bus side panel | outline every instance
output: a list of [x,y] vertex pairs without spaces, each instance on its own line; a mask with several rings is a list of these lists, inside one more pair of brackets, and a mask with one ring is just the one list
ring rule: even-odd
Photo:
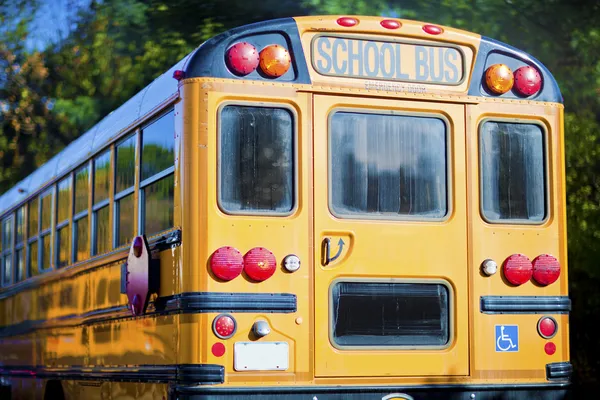
[[[482,301],[489,296],[501,296],[508,300],[514,299],[518,303],[537,296],[562,296],[563,301],[568,294],[565,221],[563,145],[561,124],[562,107],[558,105],[540,104],[509,104],[485,103],[467,106],[467,138],[469,174],[469,205],[470,215],[469,232],[472,324],[471,363],[473,370],[473,378],[500,382],[508,379],[516,383],[546,382],[546,365],[550,363],[567,362],[569,358],[568,314],[554,310],[546,313],[508,310],[496,312],[483,312]],[[481,158],[480,125],[489,120],[512,123],[538,124],[545,133],[546,163],[547,212],[548,218],[540,224],[510,223],[490,223],[483,219],[480,198],[483,188],[492,182],[482,182],[480,156]],[[522,285],[516,286],[509,283],[504,276],[503,263],[510,255],[519,253],[533,260],[540,254],[550,254],[557,258],[561,265],[561,273],[558,281],[547,286],[541,286],[532,279]],[[553,317],[558,323],[558,332],[550,339],[544,339],[537,331],[538,320],[545,316]],[[482,261],[492,259],[498,264],[498,271],[493,275],[487,276],[481,272]],[[546,345],[551,346],[556,345],[556,351],[552,354],[546,354]],[[538,298],[535,304],[542,304],[543,299]]]

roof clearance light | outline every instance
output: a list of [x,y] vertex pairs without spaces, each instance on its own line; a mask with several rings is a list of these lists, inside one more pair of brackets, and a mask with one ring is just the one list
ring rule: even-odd
[[441,27],[434,25],[427,24],[422,27],[423,31],[429,34],[436,35],[443,33],[443,29]]
[[263,281],[271,277],[274,273],[276,269],[276,260],[272,252],[259,246],[248,251],[244,257],[244,270],[251,279],[255,281]]
[[289,53],[283,46],[277,45],[269,45],[260,52],[260,67],[263,72],[270,77],[279,77],[285,74],[289,70],[291,63],[291,58]]
[[488,88],[492,91],[497,94],[503,94],[509,91],[513,86],[514,82],[514,78],[513,74],[511,70],[507,65],[503,64],[494,64],[488,68],[485,74],[486,82]]
[[239,42],[229,48],[226,53],[226,59],[228,67],[231,71],[237,75],[243,76],[248,74],[255,70],[259,64],[259,55],[257,49],[251,44],[247,42]]
[[381,26],[387,29],[397,29],[401,27],[401,23],[399,21],[387,19],[386,20],[382,20],[380,23]]
[[215,276],[225,281],[229,281],[240,275],[243,269],[243,258],[241,254],[237,249],[227,246],[226,247],[222,247],[216,250],[213,254],[210,261],[210,268]]
[[534,259],[532,263],[533,265],[533,279],[539,284],[545,286],[553,283],[559,278],[560,274],[560,265],[557,259],[550,255],[546,254],[542,254]]
[[554,318],[545,316],[545,317],[540,318],[537,325],[537,329],[540,336],[546,339],[550,339],[556,335],[558,328],[557,322]]
[[349,17],[341,17],[336,20],[337,24],[344,27],[352,27],[357,25],[359,21],[355,18]]
[[540,90],[542,82],[541,76],[539,72],[536,68],[529,66],[524,66],[517,69],[514,74],[514,86],[516,91],[521,95],[526,96],[530,96],[536,93]]
[[503,268],[504,275],[507,280],[512,284],[517,286],[522,284],[528,281],[532,277],[533,269],[532,264],[528,257],[522,254],[514,254],[507,258],[504,263]]
[[236,322],[234,318],[230,315],[226,314],[219,314],[213,321],[213,331],[218,338],[222,339],[226,339],[231,338],[235,334],[236,328]]

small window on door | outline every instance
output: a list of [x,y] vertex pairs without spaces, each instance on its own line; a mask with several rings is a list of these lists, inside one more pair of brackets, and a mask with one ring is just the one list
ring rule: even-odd
[[294,118],[292,112],[285,108],[229,105],[222,108],[220,113],[219,188],[219,203],[224,212],[235,214],[269,214],[280,215],[290,214],[295,206],[295,137]]
[[528,123],[517,123],[493,121],[486,121],[480,127],[480,138],[482,215],[488,221],[494,223],[508,222],[513,223],[542,223],[546,217],[546,196],[547,188],[546,179],[544,131],[540,125]]

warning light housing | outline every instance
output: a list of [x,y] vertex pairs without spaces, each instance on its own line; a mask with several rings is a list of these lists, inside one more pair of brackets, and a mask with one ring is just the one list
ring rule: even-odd
[[291,58],[289,53],[283,46],[277,45],[269,45],[260,51],[260,65],[261,71],[265,73],[267,76],[275,78],[282,76],[289,70],[291,63]]
[[219,314],[213,321],[213,331],[216,336],[222,339],[228,339],[232,337],[235,333],[236,329],[236,322],[232,315],[226,314]]
[[224,246],[216,250],[211,257],[210,262],[210,266],[211,270],[215,276],[222,280],[229,281],[240,275],[243,269],[244,265],[243,255],[236,249],[228,246]]
[[259,54],[256,48],[251,44],[247,42],[239,42],[229,48],[226,53],[226,60],[228,68],[235,74],[240,76],[244,76],[255,70],[259,64]]
[[499,94],[503,94],[509,91],[513,87],[514,81],[514,76],[512,71],[507,65],[503,64],[494,64],[487,69],[485,75],[486,84],[489,89],[494,93]]
[[267,249],[261,247],[257,247],[248,251],[244,257],[244,271],[253,281],[263,281],[271,277],[274,273],[276,269],[276,260],[274,255]]
[[504,261],[503,268],[503,272],[506,279],[512,284],[517,286],[527,282],[531,279],[533,272],[533,267],[529,258],[522,254],[513,254]]
[[550,255],[546,254],[542,254],[534,259],[532,263],[533,267],[533,279],[539,284],[545,286],[554,283],[559,278],[560,274],[560,265],[557,259]]
[[537,328],[538,332],[540,336],[546,339],[550,339],[554,337],[558,330],[558,324],[554,318],[548,316],[544,316],[538,321]]
[[541,75],[537,69],[533,67],[529,66],[524,66],[517,69],[514,73],[514,88],[517,93],[523,96],[530,96],[536,94],[540,89],[542,84],[542,80]]

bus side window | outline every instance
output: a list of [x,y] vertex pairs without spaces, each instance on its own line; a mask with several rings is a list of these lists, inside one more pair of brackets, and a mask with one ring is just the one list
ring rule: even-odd
[[40,197],[41,211],[40,220],[41,224],[40,229],[40,238],[39,243],[41,243],[41,260],[42,262],[40,271],[48,271],[52,266],[52,222],[54,214],[53,211],[53,197],[54,189],[52,188]]
[[95,255],[106,253],[112,249],[110,238],[110,214],[109,210],[110,198],[109,200],[111,179],[110,173],[111,155],[111,151],[107,150],[94,159],[94,168],[93,215],[93,240],[92,253]]
[[16,282],[21,281],[27,277],[26,271],[25,254],[25,248],[24,243],[26,226],[25,225],[25,206],[21,206],[16,213],[16,218],[15,243],[16,241],[15,250],[15,267],[16,274],[15,278]]
[[116,155],[115,176],[115,212],[116,234],[115,247],[119,247],[132,241],[136,231],[134,224],[135,219],[134,194],[136,158],[136,149],[137,137],[135,134],[128,137],[115,146]]
[[90,254],[89,225],[88,207],[90,188],[90,169],[88,164],[75,171],[75,187],[73,227],[74,247],[74,260],[75,262],[87,259]]
[[491,121],[486,121],[481,126],[480,130],[482,215],[487,221],[496,223],[503,222],[542,223],[546,216],[546,194],[547,188],[545,174],[545,154],[544,131],[540,125],[528,123],[514,123]]
[[171,228],[174,224],[174,216],[173,212],[174,200],[174,118],[172,110],[142,129],[141,180],[140,184],[142,217],[141,224],[142,232],[149,236]]
[[295,143],[295,130],[293,114],[288,109],[282,108],[227,105],[221,109],[220,115],[219,150],[219,205],[223,211],[232,214],[290,214],[295,206]]
[[39,266],[38,250],[39,248],[38,240],[39,226],[39,198],[36,197],[28,203],[28,249],[27,253],[28,261],[29,276],[36,276],[41,272]]
[[70,264],[71,252],[70,253],[71,245],[71,236],[69,223],[71,214],[70,210],[71,204],[71,177],[70,175],[58,183],[57,206],[57,218],[56,237],[57,243],[56,247],[57,251],[57,267],[63,267]]
[[0,263],[2,275],[2,286],[10,285],[12,280],[12,253],[13,231],[13,217],[9,216],[2,221],[1,228],[2,237],[1,242]]

